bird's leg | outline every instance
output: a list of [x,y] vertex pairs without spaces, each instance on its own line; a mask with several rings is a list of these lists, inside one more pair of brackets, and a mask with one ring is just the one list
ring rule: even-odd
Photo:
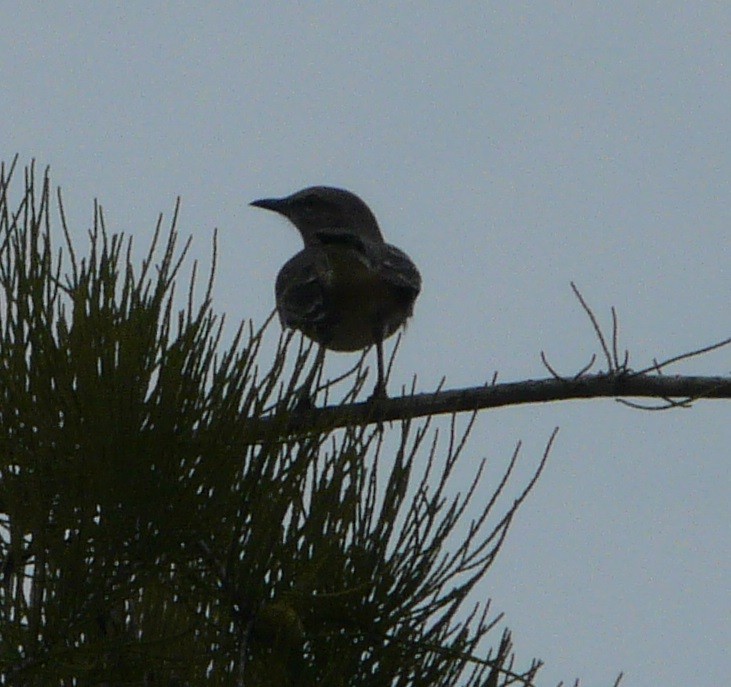
[[377,382],[373,393],[371,399],[387,398],[383,353],[383,346],[382,339],[378,338],[376,342],[377,362]]
[[322,345],[318,345],[317,355],[313,364],[304,383],[297,392],[298,398],[294,407],[295,411],[304,411],[311,410],[314,406],[314,398],[316,395],[317,389],[312,394],[312,388],[318,373],[323,363],[325,354],[325,349]]

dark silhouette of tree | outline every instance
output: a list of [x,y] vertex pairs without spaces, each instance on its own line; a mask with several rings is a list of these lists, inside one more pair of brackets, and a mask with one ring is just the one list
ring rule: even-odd
[[[304,409],[298,392],[316,357],[300,337],[282,336],[273,360],[259,354],[270,325],[241,324],[229,344],[223,344],[223,320],[211,311],[213,271],[199,298],[194,268],[180,307],[175,292],[189,244],[179,247],[176,206],[168,231],[159,220],[148,254],[138,265],[133,259],[130,239],[107,231],[98,204],[83,257],[71,240],[60,196],[53,203],[47,171],[39,184],[30,165],[16,206],[11,201],[17,159],[0,174],[0,685],[483,685],[534,684],[538,660],[517,668],[509,631],[492,638],[502,617],[469,597],[473,586],[487,571],[548,456],[554,432],[531,480],[502,507],[519,448],[507,462],[503,479],[487,489],[478,463],[472,483],[454,495],[453,469],[465,452],[471,421],[461,428],[454,413],[498,405],[592,396],[729,397],[729,379],[661,377],[662,363],[635,373],[595,326],[609,364],[607,372],[527,382],[357,402],[367,373],[362,362],[336,382],[340,403]],[[448,432],[432,429],[432,416],[453,412]],[[325,398],[335,390],[319,378]]]

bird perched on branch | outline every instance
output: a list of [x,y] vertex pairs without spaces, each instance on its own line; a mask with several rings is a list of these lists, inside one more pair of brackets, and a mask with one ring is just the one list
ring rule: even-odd
[[366,204],[355,194],[338,188],[318,186],[305,189],[286,197],[256,200],[250,205],[276,212],[288,218],[300,232],[305,247],[282,267],[276,279],[276,305],[282,325],[298,330],[325,348],[337,351],[355,351],[375,345],[377,350],[378,378],[373,396],[386,396],[383,351],[383,341],[405,325],[421,287],[421,277],[414,263],[403,251],[385,242],[375,217]]

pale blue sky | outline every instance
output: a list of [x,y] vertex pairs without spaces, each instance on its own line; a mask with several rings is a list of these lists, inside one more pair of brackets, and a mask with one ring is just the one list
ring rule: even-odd
[[[221,252],[214,306],[232,321],[250,317],[259,323],[273,308],[273,280],[280,265],[300,247],[298,236],[286,223],[248,206],[248,201],[322,183],[348,187],[370,203],[388,240],[405,249],[420,266],[425,284],[391,379],[392,392],[417,374],[419,390],[430,390],[446,375],[448,387],[482,383],[497,369],[503,381],[546,376],[538,352],[567,374],[577,371],[596,349],[591,329],[569,289],[574,279],[607,326],[610,305],[618,308],[622,339],[635,367],[731,336],[729,253],[731,177],[731,4],[720,2],[370,3],[130,2],[25,3],[0,9],[0,158],[51,164],[54,182],[63,186],[70,219],[81,237],[91,217],[92,198],[101,199],[110,229],[133,233],[139,246],[149,239],[158,211],[169,212],[177,195],[182,195],[181,231],[194,234],[193,254],[207,259],[213,227],[218,227]],[[618,671],[626,671],[624,686],[723,684],[731,672],[731,559],[728,401],[698,403],[692,410],[656,413],[634,411],[607,399],[502,409],[480,415],[467,455],[488,456],[496,472],[522,437],[527,475],[555,424],[562,429],[545,474],[518,517],[501,555],[475,596],[506,612],[520,659],[545,659],[540,686],[580,677],[584,685],[611,685]],[[730,374],[731,349],[668,369],[668,373]],[[327,365],[334,372],[353,360],[334,354]],[[465,484],[474,469],[468,456],[462,466]]]

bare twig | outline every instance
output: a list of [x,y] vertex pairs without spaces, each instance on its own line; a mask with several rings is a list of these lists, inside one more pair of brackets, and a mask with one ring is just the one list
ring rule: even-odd
[[592,354],[590,361],[581,369],[575,374],[574,379],[578,379],[586,374],[593,366],[596,360],[596,354]]
[[548,361],[544,351],[541,351],[540,356],[542,362],[544,366],[552,376],[555,380],[560,380],[564,379],[552,366]]
[[619,347],[618,343],[619,339],[619,329],[617,312],[614,306],[611,307],[612,323],[612,350],[616,371],[628,371],[629,356],[629,352],[626,348],[623,355],[623,359],[620,363],[619,354]]
[[638,371],[634,371],[629,375],[633,377],[644,375],[654,370],[659,373],[662,368],[674,363],[694,357],[711,351],[716,350],[731,344],[731,337],[730,337],[719,342],[682,354],[669,358],[661,362],[653,361],[653,365]]
[[680,401],[674,401],[668,398],[664,398],[665,404],[658,406],[652,406],[629,401],[626,399],[614,399],[619,403],[628,407],[640,410],[653,411],[660,411],[678,408],[691,408],[693,402],[698,399],[688,397]]
[[582,307],[589,317],[601,346],[608,364],[608,371],[612,373],[615,369],[611,355],[605,338],[597,320],[592,310],[586,302],[573,281],[570,284],[573,291],[580,303]]

